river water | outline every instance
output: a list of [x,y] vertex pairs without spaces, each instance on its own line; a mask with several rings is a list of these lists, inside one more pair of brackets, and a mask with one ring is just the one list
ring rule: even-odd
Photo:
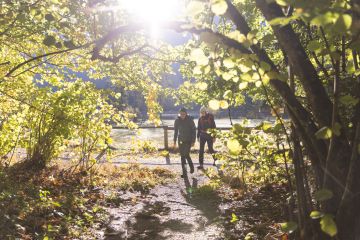
[[[164,146],[164,130],[160,128],[158,129],[141,129],[137,130],[117,129],[113,129],[111,135],[113,139],[113,146],[119,149],[129,149],[139,141],[151,141],[153,145],[160,148]],[[230,120],[226,118],[219,119],[215,119],[217,127],[231,127]],[[251,127],[255,126],[259,124],[264,120],[273,121],[273,119],[248,119],[247,126]],[[163,119],[162,121],[163,125],[172,126],[174,125],[176,115],[173,119]],[[174,136],[174,131],[170,130],[169,129],[168,134],[169,144],[172,144],[173,134]],[[243,121],[243,119],[233,119],[233,123],[239,123]],[[195,124],[197,125],[197,119],[194,120]]]

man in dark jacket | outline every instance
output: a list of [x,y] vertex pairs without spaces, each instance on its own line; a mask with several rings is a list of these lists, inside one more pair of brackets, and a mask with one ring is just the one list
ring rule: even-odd
[[207,131],[210,129],[215,129],[216,125],[214,120],[214,116],[212,114],[208,113],[206,108],[203,106],[200,110],[200,115],[201,115],[198,121],[198,129],[197,136],[198,140],[200,143],[199,158],[199,162],[200,166],[199,165],[198,169],[203,169],[204,155],[205,143],[207,143],[209,151],[212,155],[214,160],[214,164],[213,164],[215,167],[215,159],[216,161],[215,155],[214,157],[215,152],[213,148],[213,144],[215,140]]
[[188,163],[190,168],[190,173],[194,173],[194,168],[193,163],[190,156],[190,149],[194,145],[196,138],[196,127],[192,117],[187,114],[187,110],[185,108],[181,108],[179,112],[179,117],[175,120],[174,127],[175,132],[174,135],[174,147],[176,147],[176,142],[178,141],[183,173],[182,178],[187,174],[186,167],[186,159]]

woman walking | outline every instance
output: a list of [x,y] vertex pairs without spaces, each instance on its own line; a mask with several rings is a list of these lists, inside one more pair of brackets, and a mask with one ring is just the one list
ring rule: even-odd
[[215,153],[216,153],[214,149],[213,148],[213,143],[215,142],[215,138],[211,136],[208,132],[209,129],[214,129],[217,127],[216,126],[213,115],[209,113],[205,107],[201,107],[200,112],[200,117],[198,121],[198,127],[197,136],[199,143],[200,141],[199,160],[199,164],[198,169],[203,169],[205,143],[207,143],[209,151],[212,155],[214,161],[213,165],[215,166],[215,160],[216,162]]

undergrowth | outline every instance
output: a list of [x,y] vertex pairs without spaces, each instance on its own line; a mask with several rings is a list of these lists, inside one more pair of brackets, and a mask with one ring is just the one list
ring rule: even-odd
[[96,239],[96,231],[107,221],[108,215],[104,207],[107,201],[105,191],[117,189],[139,191],[145,191],[172,178],[173,174],[169,171],[160,168],[150,169],[134,164],[119,166],[101,166],[96,171],[86,172],[77,171],[71,173],[56,165],[41,171],[34,172],[9,168],[5,170],[0,168],[0,239]]

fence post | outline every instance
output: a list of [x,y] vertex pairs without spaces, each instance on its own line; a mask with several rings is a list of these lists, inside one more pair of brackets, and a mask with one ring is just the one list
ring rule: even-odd
[[169,146],[168,148],[168,126],[165,126],[163,127],[164,131],[164,149],[167,150],[168,150]]

